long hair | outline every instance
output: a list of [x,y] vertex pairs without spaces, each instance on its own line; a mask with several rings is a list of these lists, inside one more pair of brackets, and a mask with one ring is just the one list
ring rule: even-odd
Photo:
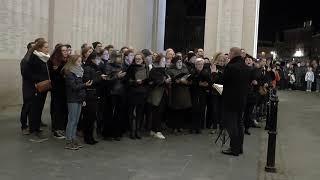
[[50,61],[51,61],[54,66],[58,66],[62,64],[63,62],[64,56],[63,58],[62,49],[62,48],[67,46],[60,44],[58,44],[54,50],[49,60]]
[[76,66],[76,62],[80,57],[81,59],[81,55],[71,55],[68,60],[66,64],[64,66],[61,71],[62,74],[66,74],[66,73],[70,72],[71,67]]
[[145,62],[145,58],[143,54],[140,52],[139,52],[135,54],[134,57],[133,62],[131,63],[136,64],[135,59],[136,61],[136,56],[140,55],[141,56],[143,61],[142,64],[143,64],[147,63]]

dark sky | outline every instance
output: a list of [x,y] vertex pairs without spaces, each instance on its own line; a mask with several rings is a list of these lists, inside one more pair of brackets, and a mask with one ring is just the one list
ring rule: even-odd
[[313,21],[313,25],[315,25],[317,30],[319,30],[320,10],[320,6],[316,5],[320,3],[318,0],[299,0],[301,1],[293,0],[260,0],[260,8],[259,31],[259,40],[265,40],[274,41],[276,36],[276,32],[280,32],[285,29],[299,27],[303,26],[303,22],[307,20],[312,19]]

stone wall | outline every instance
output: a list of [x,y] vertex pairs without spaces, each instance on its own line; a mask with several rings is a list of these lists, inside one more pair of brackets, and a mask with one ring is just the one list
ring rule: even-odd
[[[43,37],[48,39],[51,50],[58,42],[70,43],[75,51],[80,49],[81,44],[85,42],[91,43],[95,41],[100,41],[105,45],[112,44],[119,48],[125,45],[129,45],[139,50],[143,48],[150,48],[158,50],[163,50],[163,39],[159,39],[164,36],[164,26],[165,0],[63,0],[2,0],[0,8],[0,103],[0,108],[7,106],[17,105],[21,104],[21,80],[19,68],[20,60],[25,53],[27,43],[39,37]],[[160,16],[154,19],[154,15]]]

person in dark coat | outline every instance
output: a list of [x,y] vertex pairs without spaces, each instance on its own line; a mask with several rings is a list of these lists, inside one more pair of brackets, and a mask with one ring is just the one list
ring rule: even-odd
[[111,110],[107,110],[108,114],[107,118],[104,120],[103,137],[107,140],[113,140],[120,141],[123,133],[124,133],[123,129],[124,123],[125,125],[124,119],[124,115],[128,113],[125,108],[125,87],[124,78],[126,74],[123,70],[123,63],[122,54],[115,50],[111,52],[110,58],[110,62],[106,66],[105,72],[107,76],[108,90],[108,97],[110,104],[107,108]]
[[83,109],[83,127],[84,139],[85,143],[92,145],[96,144],[98,141],[95,140],[93,136],[94,126],[95,122],[96,122],[98,117],[97,116],[98,104],[99,92],[98,92],[100,85],[101,87],[102,82],[105,78],[98,63],[102,62],[100,61],[96,61],[97,56],[96,52],[92,52],[89,56],[84,66],[83,67],[84,71],[83,80],[85,82],[92,80],[92,84],[89,89],[88,87],[86,90],[86,105]]
[[253,61],[253,57],[249,55],[248,54],[245,58],[245,62],[246,64],[250,69],[252,75],[251,75],[255,81],[253,83],[251,82],[248,84],[249,88],[246,105],[243,118],[244,118],[245,134],[250,135],[249,128],[253,126],[254,124],[253,115],[253,111],[256,104],[257,104],[258,90],[257,73],[257,69],[258,68],[254,67]]
[[60,139],[65,139],[65,131],[68,119],[68,111],[66,99],[65,82],[63,75],[61,71],[67,61],[68,55],[69,57],[67,46],[59,44],[56,47],[48,62],[48,66],[50,74],[52,86],[51,93],[51,100],[50,109],[52,129],[53,137]]
[[192,103],[192,121],[190,129],[190,133],[194,133],[199,134],[201,133],[201,125],[203,125],[205,120],[205,113],[206,107],[207,95],[210,90],[212,86],[212,82],[210,70],[204,68],[204,60],[200,58],[197,58],[195,62],[195,71],[189,78],[192,82],[191,87],[191,91],[192,99],[191,97]]
[[43,136],[42,132],[40,129],[42,113],[44,106],[47,94],[47,92],[37,92],[36,85],[41,82],[49,79],[49,74],[47,66],[47,62],[50,58],[48,44],[45,40],[41,39],[42,40],[38,40],[34,47],[34,49],[31,55],[27,64],[28,67],[25,73],[25,77],[30,80],[33,85],[32,92],[33,96],[32,97],[32,106],[30,112],[30,126],[29,131],[35,135],[30,139],[31,141],[40,142],[47,140],[47,138]]
[[166,72],[165,68],[166,64],[166,61],[164,56],[160,54],[156,58],[154,64],[154,66],[150,72],[149,77],[149,85],[150,89],[148,95],[147,101],[149,105],[151,108],[151,117],[147,120],[151,121],[151,130],[150,135],[159,139],[165,139],[165,136],[162,134],[161,125],[165,118],[165,113],[167,96],[166,91],[167,84],[171,83],[171,79]]
[[188,111],[191,107],[192,106],[191,101],[191,96],[189,86],[191,82],[187,80],[190,75],[190,74],[186,66],[182,61],[182,57],[178,56],[177,56],[173,58],[172,62],[173,66],[167,70],[168,75],[172,78],[172,82],[171,87],[169,90],[169,107],[171,110],[172,114],[170,118],[169,123],[173,129],[174,133],[182,132],[182,129],[184,125],[184,121],[187,117],[187,113]]
[[243,152],[244,127],[242,115],[245,108],[247,98],[248,90],[248,85],[251,79],[250,75],[251,75],[249,68],[244,62],[241,56],[241,52],[240,48],[231,48],[229,53],[230,61],[226,67],[224,72],[224,76],[223,80],[224,82],[224,86],[222,95],[223,99],[224,117],[224,123],[230,137],[230,148],[227,150],[223,150],[222,153],[229,155],[237,156]]
[[30,119],[30,114],[33,92],[34,85],[32,84],[31,79],[28,79],[26,75],[26,74],[28,67],[28,63],[30,56],[32,52],[32,49],[35,44],[34,42],[30,42],[27,46],[27,52],[23,58],[20,63],[20,67],[22,79],[22,85],[23,101],[23,105],[21,110],[21,114],[20,118],[21,126],[22,133],[25,135],[29,135],[30,133],[28,129],[28,119]]
[[[214,134],[218,126],[218,124],[220,129],[224,129],[223,128],[221,124],[221,121],[223,109],[222,108],[222,97],[220,93],[214,88],[210,91],[211,95],[212,109],[211,119],[209,119],[207,123],[210,123],[208,127],[212,127]],[[211,71],[212,83],[214,84],[218,84],[222,85],[223,83],[223,75],[226,59],[224,54],[220,52],[215,55],[213,61],[212,59],[211,67]]]
[[137,53],[134,57],[132,64],[128,67],[126,76],[125,78],[127,90],[128,109],[130,128],[130,139],[141,139],[141,127],[144,117],[144,109],[146,101],[148,87],[147,89],[147,80],[149,75],[149,71],[147,67],[142,53]]
[[81,66],[82,60],[80,55],[74,55],[70,57],[70,58],[67,64],[63,67],[62,72],[65,78],[65,86],[68,110],[68,120],[66,130],[66,144],[65,149],[76,150],[83,147],[77,140],[76,137],[77,125],[79,121],[82,107],[85,103],[84,104],[86,93],[86,88],[92,85],[92,80],[90,80],[85,83],[83,81],[83,77],[84,71]]

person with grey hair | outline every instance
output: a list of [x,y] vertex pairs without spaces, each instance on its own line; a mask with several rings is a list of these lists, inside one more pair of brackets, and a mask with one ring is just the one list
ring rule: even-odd
[[243,153],[244,127],[243,114],[246,103],[250,80],[251,80],[251,73],[249,67],[245,63],[241,55],[241,49],[236,47],[230,49],[229,58],[230,56],[230,61],[226,67],[224,73],[223,82],[224,80],[224,87],[222,95],[223,101],[223,107],[224,111],[223,116],[223,120],[224,126],[227,130],[230,137],[230,148],[222,151],[223,154],[237,156]]
[[191,82],[192,82],[190,90],[192,95],[191,97],[192,105],[192,121],[190,129],[190,133],[195,133],[200,135],[202,126],[200,126],[204,124],[205,116],[206,102],[207,92],[212,88],[211,72],[204,69],[204,60],[201,58],[197,58],[195,62],[195,70],[190,77]]

